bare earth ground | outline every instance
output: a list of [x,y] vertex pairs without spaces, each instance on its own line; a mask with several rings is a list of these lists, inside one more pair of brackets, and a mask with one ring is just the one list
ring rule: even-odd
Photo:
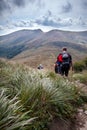
[[74,123],[69,121],[65,121],[67,122],[57,119],[55,119],[52,123],[50,127],[50,130],[87,130],[87,114],[84,114],[86,113],[81,110],[83,109],[80,109],[76,118],[76,122]]

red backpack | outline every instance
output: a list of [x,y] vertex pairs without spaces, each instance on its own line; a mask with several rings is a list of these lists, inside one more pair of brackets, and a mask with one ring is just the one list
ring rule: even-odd
[[59,57],[58,55],[57,59],[59,62],[63,62],[62,55],[63,54],[59,54]]
[[70,62],[70,57],[68,53],[63,53],[59,54],[59,55],[57,59],[60,63],[67,64],[71,63]]

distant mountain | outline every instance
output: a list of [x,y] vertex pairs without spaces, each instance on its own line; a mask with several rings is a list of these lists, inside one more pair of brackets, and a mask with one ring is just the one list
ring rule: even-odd
[[36,66],[40,63],[44,64],[47,66],[49,66],[48,63],[53,64],[54,60],[55,61],[58,54],[61,50],[62,47],[65,46],[68,48],[69,52],[73,55],[73,59],[76,60],[78,59],[79,60],[86,56],[87,56],[87,31],[77,32],[73,32],[57,30],[53,30],[48,32],[43,32],[43,31],[39,29],[37,30],[23,30],[17,31],[7,35],[1,36],[0,37],[0,57],[2,57],[15,60],[17,61],[26,63],[30,65],[31,66]]
[[26,43],[32,41],[34,40],[32,39],[36,39],[39,35],[40,38],[40,36],[43,32],[42,31],[38,29],[39,30],[33,30],[35,31],[29,30],[23,30],[12,33],[4,36],[0,36],[0,56],[3,57],[12,58],[21,52],[27,49],[26,47]]

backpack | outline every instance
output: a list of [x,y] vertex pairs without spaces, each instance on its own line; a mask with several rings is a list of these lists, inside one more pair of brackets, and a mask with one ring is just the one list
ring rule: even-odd
[[58,59],[59,62],[63,65],[68,64],[69,66],[70,62],[70,55],[66,52],[59,54]]
[[62,64],[65,65],[65,64],[69,65],[70,63],[70,56],[67,52],[63,52],[65,53],[62,53]]

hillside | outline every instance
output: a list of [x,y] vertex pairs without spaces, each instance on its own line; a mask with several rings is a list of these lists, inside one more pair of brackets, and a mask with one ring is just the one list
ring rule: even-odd
[[18,31],[4,36],[0,36],[0,56],[10,58],[12,58],[21,52],[27,49],[27,42],[33,41],[33,39],[35,39],[42,34],[42,31],[40,30],[33,30],[35,31],[29,30],[30,31],[26,30],[21,30],[23,31]]
[[72,54],[74,62],[76,59],[80,60],[87,55],[87,31],[79,32],[73,32],[57,30],[53,30],[48,32],[43,32],[43,31],[39,29],[37,30],[21,30],[7,35],[1,36],[0,37],[0,57],[2,57],[15,60],[19,62],[21,62],[29,65],[33,67],[35,67],[40,63],[42,63],[45,67],[49,67],[53,66],[54,63],[58,54],[61,50],[62,47],[64,46],[68,47],[69,52]]
[[22,64],[16,64],[16,62],[9,61],[2,59],[0,59],[0,130],[16,130],[14,129],[20,130],[18,129],[27,130],[79,130],[86,130],[87,126],[87,88],[85,83],[87,83],[87,78],[84,78],[86,82],[82,83],[80,79],[82,79],[81,77],[87,76],[87,72],[83,71],[85,72],[80,73],[79,81],[78,83],[78,77],[79,75],[77,73],[73,73],[73,75],[69,75],[69,78],[67,79],[60,76],[51,71],[48,71],[44,69],[40,71],[37,69],[33,69],[29,67]]

